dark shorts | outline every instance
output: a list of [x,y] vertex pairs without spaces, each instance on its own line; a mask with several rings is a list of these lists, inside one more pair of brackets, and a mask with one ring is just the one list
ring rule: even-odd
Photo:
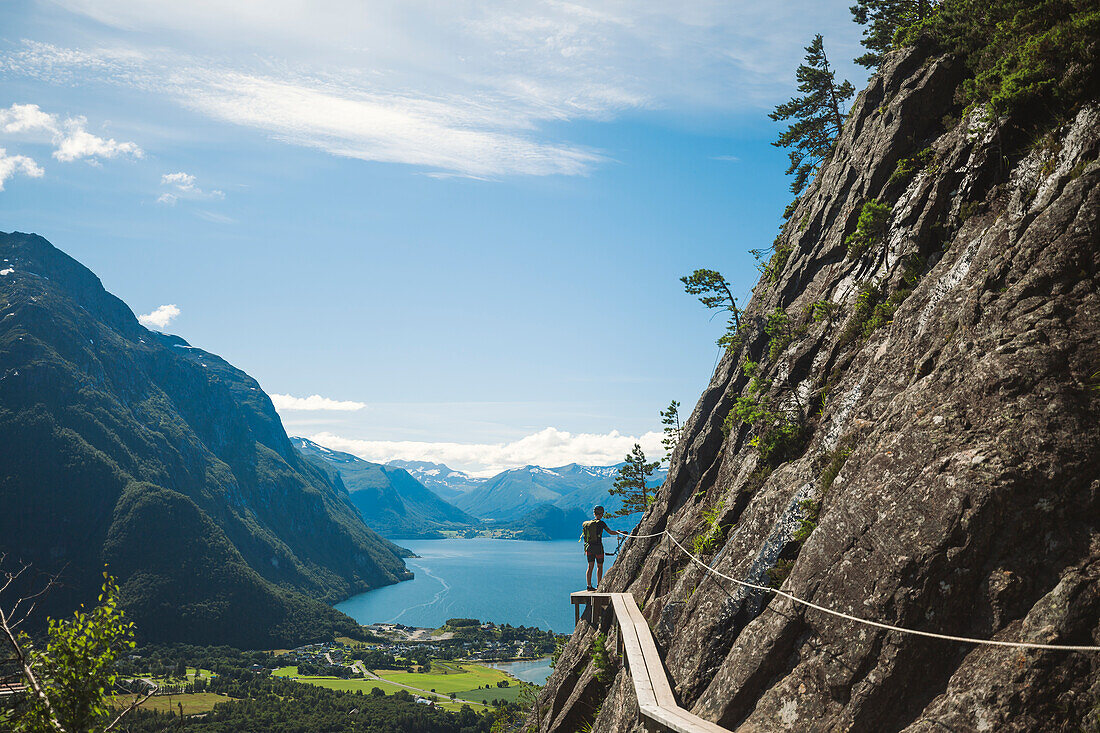
[[588,561],[590,562],[604,559],[605,552],[602,543],[586,548],[585,553]]

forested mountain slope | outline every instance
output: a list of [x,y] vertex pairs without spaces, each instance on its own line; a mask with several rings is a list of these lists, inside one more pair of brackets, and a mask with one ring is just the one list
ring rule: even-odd
[[465,529],[478,526],[480,522],[438,496],[402,468],[369,462],[350,454],[326,448],[304,438],[291,437],[292,444],[307,460],[330,475],[348,491],[351,501],[369,527],[384,536],[396,539],[436,539],[444,537],[439,530]]
[[[855,102],[832,155],[791,211],[735,340],[689,418],[666,480],[637,532],[668,532],[722,574],[783,589],[819,604],[867,619],[946,634],[1066,644],[1100,644],[1100,128],[1095,64],[1069,63],[1027,105],[995,114],[981,102],[968,109],[962,89],[982,82],[964,56],[931,43],[892,52]],[[974,731],[1079,730],[1100,702],[1100,655],[975,646],[910,636],[837,619],[710,575],[662,537],[629,542],[600,589],[634,594],[653,630],[680,704],[730,730]],[[601,683],[593,643],[601,632],[615,650],[610,612],[591,624],[582,620],[530,719],[542,731],[642,731],[630,677],[613,651]],[[858,224],[870,201],[888,213],[878,231]],[[1077,98],[1048,93],[1076,78]],[[1096,58],[1095,24],[1085,35]]]
[[351,620],[325,605],[355,593],[409,577],[397,548],[365,527],[347,496],[294,450],[268,397],[253,379],[218,357],[174,337],[145,330],[123,302],[106,292],[96,276],[39,236],[0,233],[0,548],[9,563],[25,562],[42,572],[60,573],[60,584],[39,605],[43,613],[67,614],[78,602],[94,600],[104,563],[121,582],[123,602],[143,639],[269,647],[356,628]]

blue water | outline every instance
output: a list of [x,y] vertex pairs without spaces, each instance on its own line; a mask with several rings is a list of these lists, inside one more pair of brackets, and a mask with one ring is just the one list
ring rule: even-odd
[[503,671],[520,680],[543,686],[553,671],[550,665],[550,656],[538,659],[522,661],[485,663],[488,666]]
[[405,560],[415,579],[363,593],[338,604],[336,608],[365,625],[377,622],[396,622],[411,626],[438,628],[449,618],[462,617],[515,625],[533,626],[571,634],[574,624],[569,593],[584,588],[586,564],[581,543],[575,540],[535,542],[476,538],[475,539],[403,540],[398,543],[420,556]]

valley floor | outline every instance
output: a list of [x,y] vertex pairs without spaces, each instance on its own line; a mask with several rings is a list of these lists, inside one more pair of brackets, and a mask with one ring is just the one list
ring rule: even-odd
[[[493,701],[515,701],[525,689],[532,686],[515,679],[501,671],[473,663],[433,660],[430,672],[413,672],[394,670],[369,670],[359,661],[353,665],[362,677],[346,679],[330,676],[298,675],[298,666],[287,666],[275,669],[272,675],[333,690],[369,694],[376,688],[389,696],[402,689],[425,700],[433,701],[445,709],[458,710],[465,704],[488,709]],[[502,682],[506,683],[505,688],[497,685]]]

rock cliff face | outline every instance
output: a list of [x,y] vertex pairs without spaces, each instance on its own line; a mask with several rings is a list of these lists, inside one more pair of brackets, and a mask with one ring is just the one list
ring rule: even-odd
[[[956,62],[910,50],[893,54],[857,100],[836,149],[788,221],[747,312],[744,344],[726,354],[686,425],[667,480],[637,529],[640,534],[667,530],[690,549],[696,537],[703,560],[725,575],[782,588],[804,599],[857,616],[928,631],[975,637],[1068,644],[1100,644],[1100,148],[1100,105],[1085,106],[1067,123],[1039,141],[1024,140],[1007,121],[967,115],[951,100],[963,73]],[[1077,730],[1100,703],[1100,654],[1030,651],[945,642],[857,625],[715,578],[662,538],[633,541],[619,556],[600,590],[632,592],[650,622],[681,705],[731,730],[975,731]],[[615,634],[611,615],[581,621],[529,721],[543,731],[642,731],[628,674],[613,655],[613,677],[601,684],[595,677],[591,646],[597,633]],[[761,459],[750,426],[728,417],[738,398],[753,400],[803,426],[769,465]],[[875,199],[890,208],[885,229],[850,247],[864,203]],[[744,372],[747,359],[760,363],[755,384]]]

